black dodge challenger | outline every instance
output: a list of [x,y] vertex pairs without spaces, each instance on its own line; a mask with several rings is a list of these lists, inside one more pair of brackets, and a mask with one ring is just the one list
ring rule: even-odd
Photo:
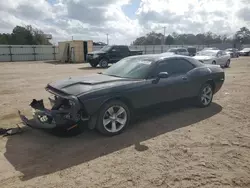
[[52,108],[48,109],[44,107],[43,100],[33,100],[30,105],[33,109],[33,119],[28,119],[19,111],[20,117],[24,124],[34,128],[47,129],[62,129],[68,132],[77,127],[86,125],[91,129],[95,128],[105,135],[115,135],[121,133],[128,125],[134,109],[141,108],[160,103],[186,98],[194,98],[197,106],[204,107],[209,106],[212,101],[214,93],[218,92],[224,82],[224,71],[217,65],[206,65],[190,57],[170,54],[159,54],[157,55],[144,55],[127,57],[121,60],[103,72],[92,75],[79,77],[70,77],[64,80],[57,81],[46,86],[46,90],[54,96],[49,98]]

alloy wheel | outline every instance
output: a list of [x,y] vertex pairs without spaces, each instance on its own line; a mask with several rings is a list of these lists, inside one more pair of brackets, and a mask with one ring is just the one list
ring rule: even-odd
[[213,93],[212,89],[210,85],[207,85],[207,86],[203,88],[201,97],[201,101],[204,106],[206,106],[212,101]]
[[105,129],[107,131],[111,133],[115,133],[120,131],[126,124],[128,119],[126,110],[121,106],[110,106],[112,107],[108,108],[104,114],[102,122]]

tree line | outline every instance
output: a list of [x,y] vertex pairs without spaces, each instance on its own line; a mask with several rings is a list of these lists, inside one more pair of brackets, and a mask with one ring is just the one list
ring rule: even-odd
[[196,34],[179,34],[175,32],[164,37],[165,36],[161,33],[151,32],[147,34],[136,39],[133,43],[133,45],[159,45],[163,44],[168,45],[208,45],[218,43],[230,43],[234,44],[238,43],[243,44],[250,44],[250,31],[247,27],[243,27],[232,36],[234,37],[229,37],[226,35],[220,35],[210,32]]
[[20,26],[16,26],[12,31],[12,33],[0,33],[0,44],[5,45],[52,45],[46,37],[43,31],[32,27],[32,26],[29,25],[24,27]]

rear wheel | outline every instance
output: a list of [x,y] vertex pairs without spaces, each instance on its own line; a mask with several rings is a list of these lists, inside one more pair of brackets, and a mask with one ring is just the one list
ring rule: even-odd
[[199,107],[206,107],[210,105],[212,101],[213,97],[213,89],[211,84],[207,83],[205,83],[201,88],[198,96],[197,97],[197,103]]
[[113,100],[105,104],[104,105],[101,109],[99,113],[99,116],[97,122],[97,127],[98,131],[105,135],[109,136],[113,136],[119,134],[128,126],[130,119],[130,111],[126,104],[125,104],[122,102],[117,100]]
[[227,69],[230,65],[230,60],[227,60],[226,64],[225,65],[225,66]]

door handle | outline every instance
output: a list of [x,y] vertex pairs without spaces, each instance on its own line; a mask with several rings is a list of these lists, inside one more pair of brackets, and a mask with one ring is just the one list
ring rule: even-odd
[[182,77],[182,80],[187,81],[187,77]]

